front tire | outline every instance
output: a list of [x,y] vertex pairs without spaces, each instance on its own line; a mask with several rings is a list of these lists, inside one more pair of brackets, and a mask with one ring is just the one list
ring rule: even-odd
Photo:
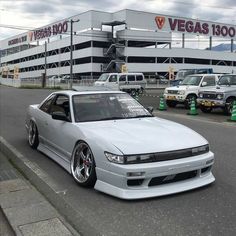
[[225,112],[227,115],[231,115],[232,114],[233,106],[235,99],[231,98],[227,100],[227,105],[225,107]]
[[166,100],[166,103],[168,107],[172,107],[172,108],[176,107],[177,103],[176,101]]
[[197,96],[195,95],[190,94],[192,95],[188,95],[185,101],[185,108],[188,109],[190,108],[192,100],[194,100],[196,105],[197,100]]
[[212,109],[211,107],[202,106],[201,104],[200,108],[203,113],[209,113],[213,110]]
[[85,187],[93,187],[95,184],[97,177],[96,179],[95,163],[93,155],[91,150],[88,144],[82,141],[82,142],[77,143],[74,149],[72,154],[71,167],[71,172],[73,177],[78,184]]
[[37,149],[38,145],[39,145],[38,130],[36,125],[34,121],[31,120],[29,126],[28,136],[28,140],[29,144],[32,149]]

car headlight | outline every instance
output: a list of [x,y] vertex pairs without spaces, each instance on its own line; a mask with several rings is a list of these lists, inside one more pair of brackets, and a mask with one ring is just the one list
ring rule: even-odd
[[216,98],[219,100],[223,99],[224,95],[222,94],[217,94]]
[[192,155],[199,155],[209,152],[209,144],[206,145],[205,145],[198,147],[192,148]]
[[185,90],[180,90],[179,89],[178,94],[183,95],[185,94]]
[[203,94],[201,92],[199,95],[199,98],[203,98]]
[[124,156],[122,155],[113,154],[108,152],[104,152],[105,155],[107,159],[111,162],[120,164],[124,164]]

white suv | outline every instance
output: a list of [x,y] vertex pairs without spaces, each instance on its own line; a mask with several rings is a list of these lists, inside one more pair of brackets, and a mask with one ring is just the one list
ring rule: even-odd
[[193,74],[195,75],[190,75],[185,78],[180,85],[166,88],[164,93],[164,97],[166,100],[167,105],[170,107],[175,107],[178,103],[182,103],[184,104],[186,108],[188,108],[192,99],[196,100],[198,96],[199,90],[203,87],[215,86],[221,75],[222,74]]

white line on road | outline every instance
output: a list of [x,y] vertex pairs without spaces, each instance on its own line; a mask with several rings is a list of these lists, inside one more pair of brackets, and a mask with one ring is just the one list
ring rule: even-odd
[[59,186],[52,180],[50,176],[45,173],[37,164],[31,161],[26,158],[14,147],[9,143],[1,136],[0,137],[0,143],[7,147],[13,154],[14,155],[19,159],[34,173],[44,182],[56,193],[59,194],[59,193],[63,193],[63,195],[65,195],[67,191],[65,188],[65,190],[61,190]]

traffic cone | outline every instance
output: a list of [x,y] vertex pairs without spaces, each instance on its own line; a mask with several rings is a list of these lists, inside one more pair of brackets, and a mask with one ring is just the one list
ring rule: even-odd
[[231,121],[236,121],[236,101],[234,101],[233,106],[231,118]]
[[190,112],[189,110],[188,115],[198,115],[198,113],[196,109],[196,106],[195,101],[196,100],[192,99],[190,107]]
[[139,94],[137,92],[134,97],[135,99],[135,100],[139,101]]
[[160,111],[167,110],[166,106],[163,95],[161,96],[160,97],[159,109]]

